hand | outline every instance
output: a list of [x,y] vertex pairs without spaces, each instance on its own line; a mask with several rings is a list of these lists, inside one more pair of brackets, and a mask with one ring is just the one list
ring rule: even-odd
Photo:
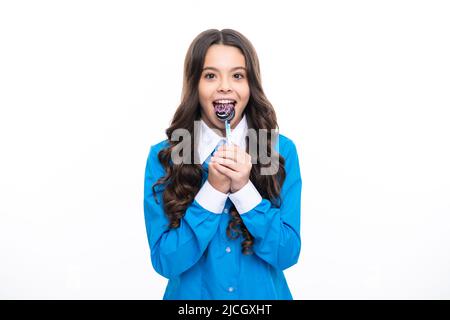
[[252,167],[251,156],[238,146],[234,144],[230,146],[226,145],[221,145],[211,158],[210,164],[213,163],[215,164],[214,168],[220,173],[231,179],[230,191],[233,193],[239,190],[248,183],[251,170]]
[[212,161],[211,160],[208,166],[208,182],[217,190],[223,193],[227,193],[230,192],[231,184],[231,179],[225,175],[219,172],[220,171],[216,168],[220,165],[219,164]]

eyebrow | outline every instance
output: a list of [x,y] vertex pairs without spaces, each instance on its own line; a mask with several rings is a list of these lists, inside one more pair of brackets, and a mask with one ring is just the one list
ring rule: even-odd
[[[203,71],[209,69],[213,70],[218,72],[219,70],[217,68],[209,66],[206,67],[201,70]],[[242,69],[246,71],[247,70],[246,68],[241,66],[236,66],[238,67],[234,67],[229,70],[231,71],[239,69]]]

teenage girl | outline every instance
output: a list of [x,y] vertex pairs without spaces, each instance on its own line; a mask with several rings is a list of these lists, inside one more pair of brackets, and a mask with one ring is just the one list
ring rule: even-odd
[[[302,181],[297,150],[293,141],[281,134],[271,135],[278,128],[275,111],[263,92],[258,57],[252,44],[239,32],[229,29],[210,29],[199,34],[191,44],[185,57],[182,99],[166,132],[168,138],[151,146],[145,170],[144,199],[145,221],[153,268],[169,280],[163,299],[293,299],[283,271],[298,262],[301,247],[300,230],[300,210]],[[224,122],[221,112],[226,112],[230,119]],[[226,126],[228,122],[231,130],[227,133]]]

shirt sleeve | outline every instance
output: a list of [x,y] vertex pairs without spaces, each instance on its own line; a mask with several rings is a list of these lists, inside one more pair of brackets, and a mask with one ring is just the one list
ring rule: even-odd
[[229,193],[223,193],[217,190],[206,180],[205,182],[195,197],[195,200],[204,208],[214,213],[218,214],[222,213],[225,206],[226,201],[228,197]]
[[164,170],[158,159],[157,152],[152,146],[148,157],[145,172],[144,195],[144,215],[148,241],[151,253],[151,261],[154,269],[161,275],[169,279],[182,273],[194,265],[201,257],[218,228],[221,215],[215,214],[202,207],[195,199],[187,208],[184,215],[180,220],[180,224],[178,228],[168,228],[169,221],[164,211],[163,190],[160,185],[154,188],[159,203],[156,202],[153,195],[152,186],[158,179],[164,175]]
[[249,180],[246,185],[236,192],[231,194],[230,192],[229,197],[235,206],[239,214],[245,213],[249,211],[255,207],[261,202],[262,198],[259,192],[250,180]]
[[245,225],[254,238],[253,250],[255,254],[275,268],[283,270],[297,263],[299,258],[301,245],[300,230],[300,219],[302,179],[300,173],[300,168],[297,151],[294,143],[290,141],[285,158],[286,179],[281,189],[281,205],[278,209],[267,199],[263,198],[254,208],[240,215]]

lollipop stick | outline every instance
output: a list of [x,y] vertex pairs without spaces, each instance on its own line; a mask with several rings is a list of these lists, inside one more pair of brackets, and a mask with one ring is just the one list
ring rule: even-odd
[[226,135],[226,141],[227,145],[232,145],[231,138],[231,130],[230,125],[228,121],[228,120],[225,121]]

